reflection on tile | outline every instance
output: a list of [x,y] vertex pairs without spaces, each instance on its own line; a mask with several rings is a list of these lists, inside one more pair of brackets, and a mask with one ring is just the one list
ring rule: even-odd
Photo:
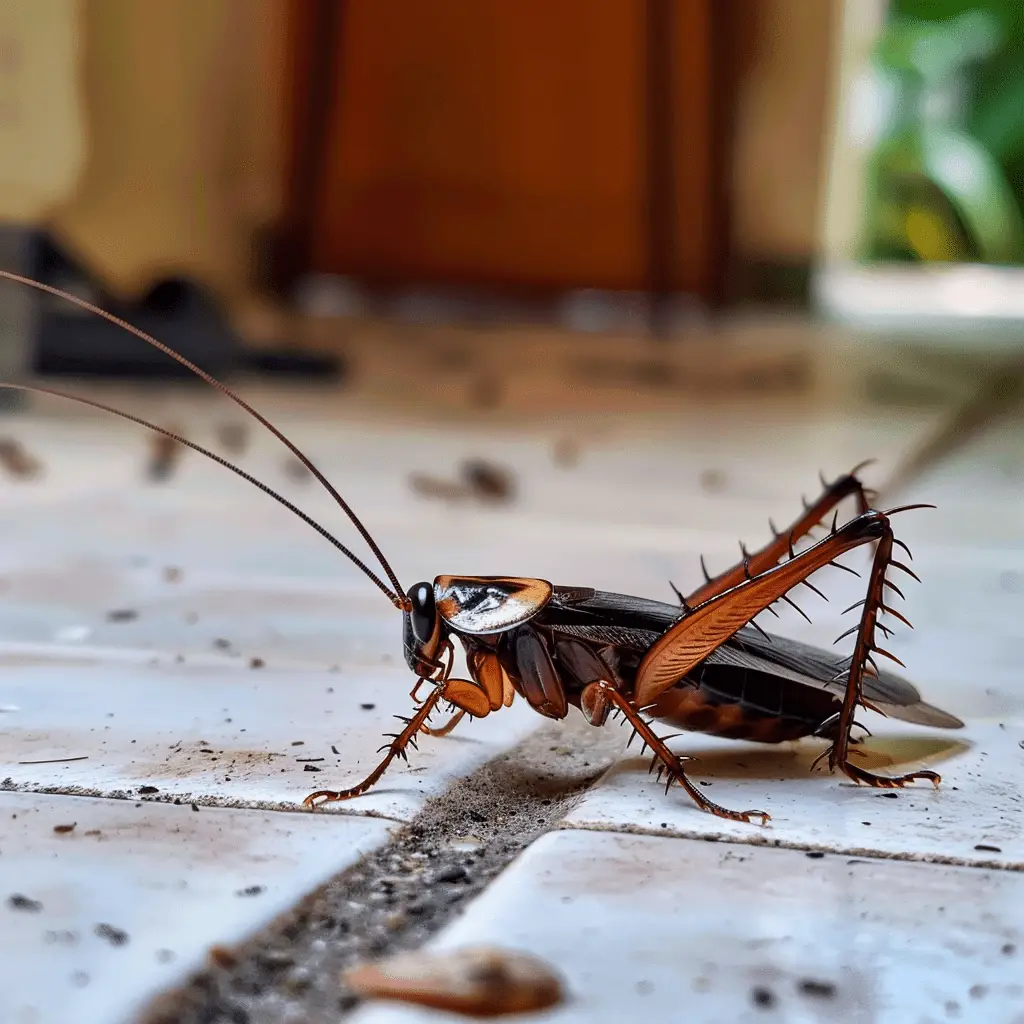
[[929,767],[943,775],[940,789],[921,781],[900,790],[875,790],[855,785],[840,774],[809,770],[814,759],[825,749],[824,743],[811,741],[773,746],[742,743],[689,734],[670,741],[673,749],[700,759],[688,765],[688,773],[714,801],[736,810],[762,809],[773,817],[767,828],[724,820],[699,811],[679,787],[668,792],[647,774],[650,757],[628,756],[572,810],[566,821],[574,827],[625,828],[692,836],[717,836],[757,843],[782,844],[940,860],[949,859],[1024,866],[1024,719],[1002,721],[972,721],[965,730],[940,731],[871,720],[874,736],[863,744],[863,764],[882,773]]
[[174,984],[204,963],[211,944],[236,944],[363,854],[387,840],[388,823],[365,818],[302,815],[183,806],[0,792],[3,879],[0,910],[0,1019],[7,1024],[106,1024],[128,1020],[157,989]]
[[[571,996],[564,1005],[537,1018],[560,1024],[638,1020],[750,1022],[768,1019],[866,1024],[949,1019],[973,1022],[1017,1020],[1024,1001],[1024,933],[1019,909],[1024,903],[1024,875],[1011,872],[863,860],[831,855],[816,860],[796,851],[737,847],[688,840],[564,831],[541,839],[431,944],[437,950],[484,943],[520,949],[547,960],[564,974]],[[354,1024],[410,1024],[464,1020],[458,1016],[380,1002],[358,1011]]]

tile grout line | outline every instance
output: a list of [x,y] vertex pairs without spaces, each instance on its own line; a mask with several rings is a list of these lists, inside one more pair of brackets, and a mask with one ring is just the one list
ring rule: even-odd
[[245,1020],[254,1024],[279,1024],[300,1019],[309,1024],[331,1024],[349,1015],[361,1004],[340,980],[341,971],[357,962],[423,946],[540,837],[557,831],[564,816],[614,764],[621,747],[580,721],[567,737],[564,724],[539,730],[430,799],[416,817],[393,832],[391,840],[324,885],[237,947],[211,950],[208,966],[180,985],[156,997],[137,1018],[138,1024],[198,1024],[212,1019]]
[[613,824],[562,822],[556,828],[560,831],[584,831],[679,839],[774,849],[783,849],[805,853],[956,867],[1013,872],[1024,872],[1024,862],[1004,862],[934,854],[919,854],[864,847],[843,847],[781,839],[768,839],[756,834],[746,839],[742,836],[674,829],[658,829],[636,826]]

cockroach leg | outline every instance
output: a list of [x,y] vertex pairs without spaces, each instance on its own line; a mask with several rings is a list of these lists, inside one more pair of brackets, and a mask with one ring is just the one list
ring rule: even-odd
[[381,777],[397,755],[407,760],[406,748],[411,743],[415,744],[415,738],[443,695],[443,687],[437,687],[430,693],[402,731],[394,737],[388,746],[388,752],[378,766],[359,784],[346,790],[336,791],[321,790],[310,794],[303,800],[303,806],[313,808],[331,802],[342,801],[360,796],[372,788]]
[[421,732],[426,735],[437,738],[443,737],[449,735],[467,713],[465,710],[459,710],[449,721],[439,728],[432,728],[424,724],[421,728]]
[[458,679],[449,679],[437,684],[411,719],[401,719],[406,722],[405,728],[398,734],[393,735],[391,743],[385,745],[388,751],[384,758],[369,776],[356,786],[342,791],[318,791],[306,797],[302,805],[313,808],[325,803],[347,800],[364,794],[379,780],[395,757],[399,756],[407,760],[406,748],[411,744],[415,747],[417,734],[423,730],[429,716],[442,698],[460,709],[453,722],[448,724],[451,729],[462,713],[468,713],[474,717],[485,717],[490,711],[490,704],[487,695],[479,685],[473,681]]
[[873,493],[865,489],[857,474],[868,462],[860,464],[849,473],[826,485],[822,494],[814,504],[805,504],[805,512],[787,530],[777,531],[772,524],[773,540],[753,554],[747,553],[741,543],[744,559],[717,576],[707,578],[705,584],[686,596],[681,603],[686,607],[692,608],[743,582],[746,578],[759,575],[777,564],[784,558],[792,555],[794,545],[807,535],[848,496],[856,496],[859,514],[867,512]]
[[678,783],[701,809],[718,817],[749,823],[753,819],[760,818],[762,826],[770,820],[770,815],[763,811],[755,810],[740,812],[730,810],[709,800],[688,778],[682,768],[681,761],[654,732],[628,700],[607,681],[599,680],[588,685],[581,694],[581,706],[589,719],[606,718],[611,709],[618,710],[639,736],[643,743],[653,751],[656,762],[660,760],[659,780],[663,770],[668,774],[667,790],[673,781]]
[[888,516],[906,509],[897,509],[886,514],[881,535],[878,540],[869,577],[867,595],[864,603],[855,646],[847,676],[847,688],[832,745],[828,751],[828,762],[831,771],[838,768],[855,782],[878,788],[899,788],[918,779],[930,781],[937,787],[941,781],[941,776],[933,771],[922,770],[899,776],[880,776],[852,764],[849,759],[851,736],[856,706],[865,704],[861,690],[865,671],[873,661],[872,654],[892,656],[878,647],[876,641],[877,617],[882,606],[886,582],[886,572],[893,560],[894,539]]

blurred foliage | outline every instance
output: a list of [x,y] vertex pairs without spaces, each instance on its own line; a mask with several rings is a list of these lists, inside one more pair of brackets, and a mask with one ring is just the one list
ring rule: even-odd
[[870,260],[955,261],[1024,264],[1024,5],[1018,0],[893,0],[887,24],[873,54],[872,67],[883,111],[879,135],[869,163],[864,255]]

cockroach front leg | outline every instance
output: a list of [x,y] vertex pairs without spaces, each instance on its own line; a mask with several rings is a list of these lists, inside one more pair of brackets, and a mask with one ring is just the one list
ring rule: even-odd
[[661,762],[658,773],[659,781],[663,772],[667,773],[666,792],[674,780],[680,785],[701,809],[718,817],[749,823],[759,817],[763,826],[771,819],[766,812],[755,810],[740,812],[730,810],[708,799],[689,779],[683,770],[681,761],[654,732],[628,700],[607,681],[599,680],[585,687],[580,698],[582,711],[592,725],[604,723],[611,709],[620,711],[646,746],[651,748],[654,754],[652,765]]
[[827,485],[823,478],[824,491],[814,503],[804,502],[804,513],[786,530],[780,531],[769,521],[774,536],[772,541],[754,553],[748,553],[741,542],[742,561],[717,576],[710,576],[700,559],[706,582],[683,599],[684,606],[692,608],[743,582],[747,578],[758,575],[778,564],[782,559],[793,554],[795,545],[816,527],[846,498],[852,495],[857,498],[858,514],[867,512],[874,494],[865,488],[857,475],[872,459],[861,463],[848,473]]
[[402,720],[406,722],[402,732],[394,735],[390,743],[378,749],[388,751],[378,766],[358,785],[342,791],[320,790],[304,798],[303,805],[312,809],[326,803],[348,800],[364,794],[376,784],[396,757],[401,757],[407,761],[407,747],[411,745],[415,748],[417,735],[423,728],[430,715],[442,699],[458,707],[461,713],[468,713],[475,717],[482,717],[489,713],[490,708],[486,693],[474,681],[456,679],[448,679],[436,686],[411,718]]

